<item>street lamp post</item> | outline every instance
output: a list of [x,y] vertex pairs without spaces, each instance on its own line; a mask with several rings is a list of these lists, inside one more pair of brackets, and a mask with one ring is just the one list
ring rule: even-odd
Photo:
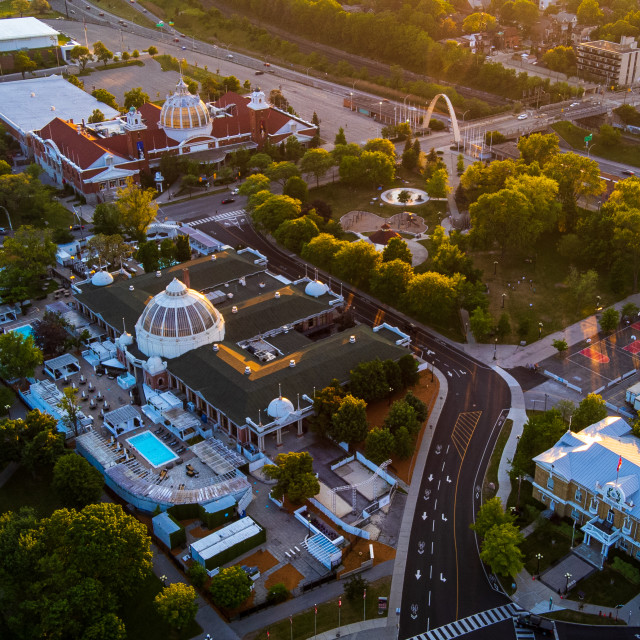
[[543,323],[541,322],[539,322],[539,340],[541,337],[541,335],[543,327]]
[[518,491],[517,496],[516,507],[519,508],[519,504],[521,487],[521,482],[524,477],[525,476],[519,475],[517,479],[518,479]]
[[493,361],[497,360],[497,346],[498,338],[495,338],[494,347]]
[[535,557],[536,557],[537,561],[537,574],[539,577],[540,573],[540,560],[544,557],[543,554],[539,553],[537,553]]
[[502,301],[501,308],[504,309],[505,305],[505,303],[506,293],[503,293],[502,296]]
[[565,595],[568,593],[569,583],[570,579],[572,578],[572,574],[567,572],[564,576],[566,578],[566,582]]
[[434,361],[432,361],[431,376],[431,382],[435,381],[434,380]]
[[497,273],[497,270],[498,262],[496,259],[493,263],[494,265],[494,275],[498,274]]

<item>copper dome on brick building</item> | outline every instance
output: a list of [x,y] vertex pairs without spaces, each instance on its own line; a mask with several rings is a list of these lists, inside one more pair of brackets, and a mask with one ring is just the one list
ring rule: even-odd
[[198,136],[207,136],[211,134],[211,118],[207,107],[203,101],[196,95],[191,94],[182,76],[176,86],[176,91],[168,97],[161,109],[159,126],[166,132],[167,136],[179,142]]

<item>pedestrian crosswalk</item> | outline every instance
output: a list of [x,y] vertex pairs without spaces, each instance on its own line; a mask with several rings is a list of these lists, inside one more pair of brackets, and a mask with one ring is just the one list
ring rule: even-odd
[[474,631],[480,628],[489,626],[512,618],[523,610],[515,603],[511,603],[506,605],[484,611],[415,636],[410,640],[450,640]]
[[186,223],[187,226],[193,227],[214,221],[215,222],[226,220],[236,219],[241,216],[245,214],[245,209],[240,209],[236,210],[214,215],[204,218]]

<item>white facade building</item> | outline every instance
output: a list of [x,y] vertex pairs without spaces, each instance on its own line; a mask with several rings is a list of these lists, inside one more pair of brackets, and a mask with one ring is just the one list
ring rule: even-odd
[[0,20],[0,52],[8,52],[26,49],[34,49],[52,47],[58,46],[58,32],[53,29],[44,23],[33,17],[24,17],[22,18],[9,18]]

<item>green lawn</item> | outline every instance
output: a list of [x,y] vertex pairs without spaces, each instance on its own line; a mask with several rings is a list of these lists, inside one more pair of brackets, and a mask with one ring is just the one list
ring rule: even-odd
[[640,167],[640,145],[629,143],[623,140],[618,144],[614,146],[608,146],[603,143],[601,137],[596,131],[592,131],[578,127],[567,121],[561,121],[552,125],[552,128],[569,144],[575,149],[585,151],[585,146],[584,137],[593,132],[593,139],[590,143],[590,147],[592,151],[591,155],[622,163]]
[[526,537],[521,547],[522,552],[524,556],[524,564],[527,571],[533,575],[537,572],[537,564],[536,554],[540,553],[544,556],[540,561],[540,572],[542,572],[568,554],[570,550],[571,538],[563,535],[559,528],[546,521],[541,525],[532,533]]
[[563,610],[546,613],[545,612],[544,617],[551,619],[574,623],[592,625],[626,625],[625,621],[621,619],[609,618],[604,616],[600,616],[567,609]]
[[616,605],[626,603],[637,595],[639,590],[638,586],[625,579],[622,575],[609,567],[605,567],[602,571],[597,571],[587,578],[579,582],[570,593],[570,597],[575,599],[578,590],[585,594],[584,598],[584,602],[608,607],[615,607]]
[[[0,0],[0,18],[20,17],[19,13],[13,10],[12,3],[13,5],[13,0]],[[34,12],[25,12],[22,17],[32,16],[41,19],[52,19],[63,14],[52,10],[41,14]]]
[[[498,480],[498,470],[503,451],[512,429],[513,424],[513,420],[506,420],[498,437],[485,475],[485,479],[483,485],[483,496],[484,500],[494,497],[499,487]],[[492,482],[494,486],[493,490],[489,486]]]
[[[269,640],[284,640],[297,639],[301,640],[313,637],[314,633],[314,609],[311,608],[293,617],[293,626],[287,618],[269,627]],[[370,584],[367,588],[366,608],[367,614],[367,620],[378,618],[377,601],[378,596],[389,596],[390,577],[386,577]],[[318,604],[317,625],[317,632],[321,633],[338,627],[338,601],[336,599],[322,604]],[[361,597],[352,602],[343,597],[341,612],[341,626],[361,621],[363,617],[363,601]],[[251,640],[267,640],[267,629],[248,635]]]
[[[569,270],[570,261],[558,254],[556,249],[559,237],[556,233],[544,237],[524,255],[506,252],[503,256],[499,250],[469,252],[475,266],[483,271],[483,280],[489,288],[489,311],[497,320],[503,312],[510,316],[511,334],[505,337],[504,342],[514,344],[523,339],[529,344],[539,338],[539,322],[543,322],[542,336],[555,332],[578,321],[594,312],[595,300],[586,299],[576,300],[565,285]],[[597,292],[602,298],[602,305],[606,307],[624,297],[626,293],[613,294],[609,287],[609,279],[603,274],[598,281]],[[518,331],[519,326],[523,328],[522,338]],[[504,292],[504,308],[501,306]]]
[[0,490],[0,514],[9,511],[16,511],[23,506],[34,507],[38,516],[45,517],[63,506],[51,487],[52,469],[42,469],[36,479],[26,468],[20,467]]
[[142,14],[136,9],[126,0],[109,0],[106,2],[101,2],[99,6],[100,9],[119,17],[135,23],[142,26],[154,28],[156,23],[152,20]]
[[157,613],[153,601],[154,597],[162,590],[162,582],[153,574],[142,583],[139,591],[128,598],[121,612],[121,616],[126,627],[127,637],[131,640],[157,640],[161,638],[168,640],[187,640],[201,633],[202,629],[198,623],[194,621],[190,626],[178,632],[171,629],[160,617]]

